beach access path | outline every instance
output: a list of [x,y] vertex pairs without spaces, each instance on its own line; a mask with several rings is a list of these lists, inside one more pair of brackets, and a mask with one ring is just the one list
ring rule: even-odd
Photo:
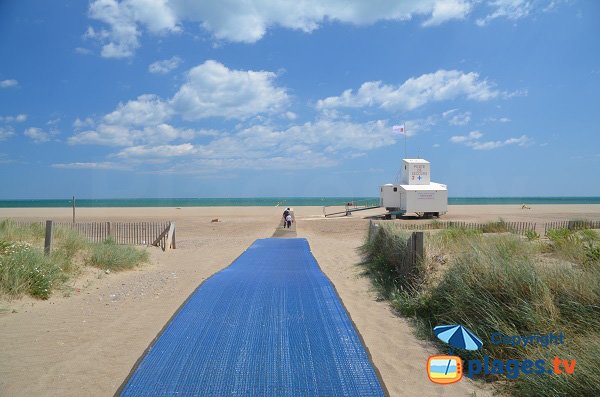
[[[0,301],[0,396],[111,396],[116,392],[139,358],[175,312],[202,281],[227,266],[257,239],[271,236],[283,210],[279,207],[185,207],[180,209],[170,208],[83,208],[77,210],[78,220],[117,221],[132,221],[174,220],[177,224],[177,249],[166,253],[157,248],[150,248],[151,263],[133,271],[107,274],[100,270],[88,269],[72,284],[70,292],[54,294],[47,302],[26,298],[16,301]],[[362,217],[377,214],[377,209],[345,218],[323,220],[321,207],[296,207],[297,235],[308,239],[314,256],[325,274],[332,282],[366,346],[391,396],[418,395],[464,396],[475,390],[479,397],[490,394],[467,380],[445,387],[432,384],[427,378],[424,368],[428,356],[437,352],[429,344],[414,337],[408,321],[393,314],[386,302],[378,302],[368,279],[360,276],[358,247],[364,242],[369,221]],[[478,206],[450,206],[448,214],[441,219],[485,222],[503,217],[507,221],[548,221],[572,219],[600,219],[600,205],[532,205],[532,210],[522,210],[517,206],[482,205]],[[0,209],[0,218],[71,220],[71,209],[9,209]],[[213,218],[219,218],[220,222],[210,223]]]
[[229,266],[202,283],[172,319],[138,364],[120,393],[121,397],[180,396],[269,396],[290,397],[311,396],[384,397],[384,391],[362,343],[330,282],[320,270],[305,239],[297,238],[268,238],[257,240]]

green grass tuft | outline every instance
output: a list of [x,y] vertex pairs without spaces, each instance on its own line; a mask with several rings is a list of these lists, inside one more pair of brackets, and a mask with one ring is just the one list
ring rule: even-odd
[[62,270],[55,260],[45,255],[41,249],[31,247],[22,244],[21,246],[13,247],[9,254],[0,256],[0,292],[12,298],[15,298],[27,294],[37,298],[46,299],[51,295],[52,289],[64,282],[66,278]]
[[0,221],[0,240],[9,241],[20,241],[39,242],[43,242],[45,234],[45,229],[41,223],[34,223],[27,225],[20,225],[10,219],[7,219]]
[[508,225],[504,220],[500,219],[499,221],[491,222],[485,223],[487,224],[482,225],[481,230],[484,233],[502,233],[509,232],[511,231]]
[[149,256],[147,251],[140,250],[130,246],[117,245],[114,241],[109,239],[101,243],[92,244],[90,247],[91,254],[88,263],[90,266],[113,271],[119,271],[133,268],[147,261]]
[[596,231],[587,229],[573,230],[564,228],[548,230],[546,234],[550,241],[546,248],[550,252],[552,252],[560,258],[582,266],[591,270],[600,271],[600,234]]
[[530,241],[539,240],[540,236],[535,230],[527,230],[525,233],[525,237]]

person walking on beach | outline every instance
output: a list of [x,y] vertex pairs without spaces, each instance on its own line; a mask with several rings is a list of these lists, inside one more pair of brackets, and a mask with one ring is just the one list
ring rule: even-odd
[[289,212],[285,219],[286,222],[284,223],[286,224],[287,228],[291,228],[292,221],[292,217],[290,213]]
[[287,216],[290,215],[290,209],[289,207],[285,209],[283,213],[283,227],[285,228],[287,225]]

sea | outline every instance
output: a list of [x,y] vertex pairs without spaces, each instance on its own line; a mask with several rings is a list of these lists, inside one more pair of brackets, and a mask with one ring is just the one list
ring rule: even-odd
[[[76,207],[205,207],[228,206],[319,206],[342,205],[351,202],[357,205],[378,205],[379,197],[263,197],[261,198],[135,198],[113,199],[76,199]],[[450,197],[447,202],[451,205],[467,205],[532,204],[600,204],[600,197]],[[72,198],[63,199],[11,200],[0,200],[0,208],[57,208],[72,207]]]

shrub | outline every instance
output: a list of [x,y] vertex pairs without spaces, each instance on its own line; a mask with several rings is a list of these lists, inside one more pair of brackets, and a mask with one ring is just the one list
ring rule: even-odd
[[148,260],[148,252],[128,246],[118,245],[112,240],[108,239],[103,242],[90,245],[91,250],[91,254],[87,264],[98,268],[118,271],[132,268]]
[[526,238],[530,241],[538,240],[540,237],[540,235],[534,230],[527,230],[525,233]]
[[508,225],[504,220],[500,219],[499,221],[493,222],[489,222],[483,225],[482,224],[481,231],[484,233],[499,233],[510,232],[510,229]]
[[78,252],[86,249],[88,244],[86,239],[80,234],[73,230],[58,227],[55,231],[54,234],[55,245],[54,250],[61,253],[68,259],[72,259]]
[[16,298],[26,294],[43,299],[47,299],[51,295],[52,289],[59,285],[66,280],[65,275],[60,267],[51,257],[45,256],[42,250],[23,245],[13,250],[10,254],[1,256],[0,259],[0,292],[12,298]]
[[548,230],[546,233],[550,241],[546,249],[555,254],[560,258],[583,266],[590,269],[600,270],[600,236],[596,231],[586,229],[573,230],[566,228]]

